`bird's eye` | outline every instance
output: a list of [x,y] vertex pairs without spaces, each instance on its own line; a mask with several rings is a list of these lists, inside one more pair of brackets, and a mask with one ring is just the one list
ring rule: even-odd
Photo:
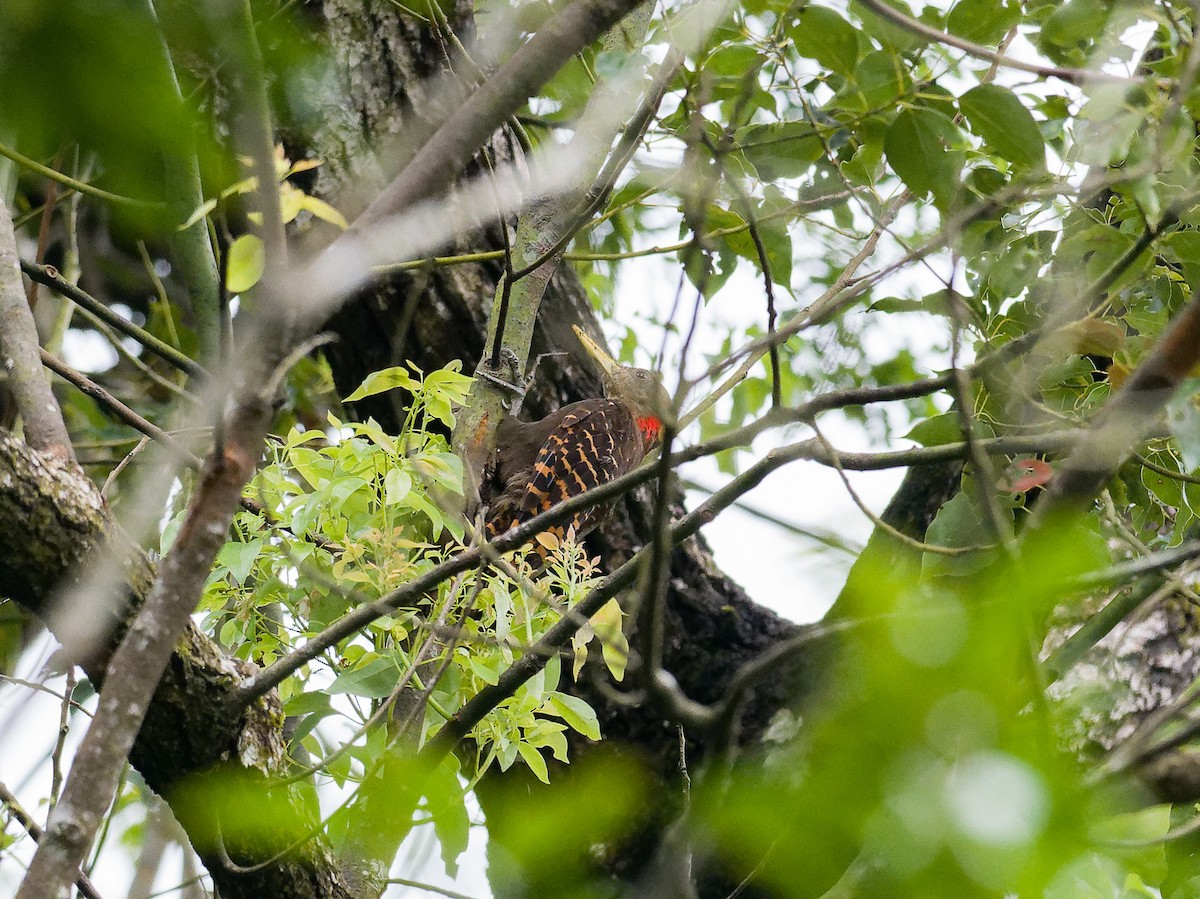
[[649,373],[643,370],[638,372],[637,375],[641,380],[647,380],[649,376]]

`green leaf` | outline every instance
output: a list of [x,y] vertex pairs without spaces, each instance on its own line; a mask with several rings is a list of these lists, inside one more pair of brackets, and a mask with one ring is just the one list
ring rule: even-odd
[[865,103],[862,111],[872,111],[889,107],[910,90],[911,84],[907,68],[895,54],[885,51],[871,52],[861,60],[854,73],[854,81]]
[[952,121],[941,114],[925,108],[909,108],[901,111],[888,129],[884,143],[884,150],[889,163],[904,183],[916,194],[923,195],[931,191],[945,197],[947,188],[957,183],[960,165],[955,154],[946,151],[957,145],[960,135]]
[[1200,379],[1188,378],[1180,386],[1168,405],[1168,426],[1175,439],[1175,443],[1184,462],[1185,471],[1190,472],[1200,468],[1200,401]]
[[469,655],[469,664],[472,671],[486,683],[490,685],[494,685],[498,683],[499,673],[497,669],[497,663],[502,660],[496,659],[484,659],[477,655]]
[[522,759],[538,779],[545,784],[549,784],[549,780],[547,768],[545,761],[538,750],[524,742],[517,744],[517,749]]
[[457,760],[449,755],[428,777],[425,789],[427,808],[433,820],[434,830],[440,845],[442,859],[448,874],[455,876],[458,869],[458,860],[469,845],[470,821],[462,785],[457,772]]
[[491,592],[493,599],[496,639],[503,644],[511,632],[513,609],[512,597],[506,585],[498,583],[492,587]]
[[1200,264],[1200,232],[1187,230],[1172,233],[1163,238],[1161,244],[1164,250],[1168,252],[1175,261],[1186,264]]
[[540,711],[560,717],[574,730],[591,740],[599,740],[601,736],[596,713],[587,702],[577,697],[553,691],[547,698],[546,703]]
[[246,234],[238,237],[230,245],[227,252],[226,287],[231,294],[238,294],[248,291],[260,280],[265,269],[265,248],[261,239],[254,235]]
[[833,10],[820,6],[807,6],[799,11],[796,23],[789,31],[798,53],[802,56],[814,59],[826,68],[840,74],[848,76],[852,74],[858,58],[858,45],[857,32],[843,17]]
[[294,745],[303,739],[325,718],[338,713],[331,705],[329,695],[324,692],[310,692],[294,696],[285,703],[285,713],[290,717],[297,717],[301,719],[288,741]]
[[609,671],[618,682],[623,680],[628,660],[629,644],[622,630],[622,621],[624,614],[617,600],[611,598],[590,620],[591,627],[602,643],[602,654]]
[[430,522],[433,530],[433,536],[436,540],[440,535],[442,530],[448,523],[436,505],[430,502],[423,493],[419,491],[409,492],[407,499],[407,505],[426,516]]
[[905,435],[905,439],[912,440],[926,447],[961,442],[963,439],[961,417],[957,412],[946,412],[932,417],[917,424]]
[[344,693],[378,699],[386,698],[399,681],[400,671],[392,658],[379,656],[374,653],[368,653],[362,657],[368,661],[351,670],[339,674],[327,689],[330,694]]
[[1011,27],[1021,19],[1021,10],[1019,4],[1011,4],[1002,0],[959,0],[949,14],[946,21],[947,28],[950,32],[975,43],[991,46],[1000,42]]
[[[972,546],[985,546],[991,543],[991,536],[967,492],[960,492],[942,506],[927,530],[926,542],[935,546],[959,549]],[[922,559],[922,577],[928,577],[948,575],[961,577],[969,575],[985,567],[997,558],[998,550],[989,548],[952,555],[925,553]]]
[[335,208],[326,202],[316,197],[301,193],[299,204],[300,209],[307,210],[315,217],[333,224],[343,230],[348,229],[348,223],[343,215]]
[[462,493],[463,471],[461,459],[452,453],[444,452],[422,453],[412,459],[412,466],[418,476],[448,489],[458,494]]
[[178,231],[185,231],[204,219],[210,213],[217,207],[217,200],[211,199],[201,204],[184,223],[178,226]]
[[306,715],[332,709],[329,696],[324,691],[313,691],[297,694],[288,699],[284,706],[285,714],[291,716]]
[[569,753],[569,748],[566,737],[562,730],[566,729],[561,725],[555,725],[559,730],[550,730],[551,722],[544,721],[539,722],[536,735],[530,738],[529,743],[532,747],[539,749],[548,747],[555,758],[564,763],[568,761]]
[[403,388],[414,392],[420,389],[420,384],[413,379],[408,369],[403,366],[395,366],[372,373],[366,377],[356,390],[344,398],[343,402],[352,402],[398,388]]
[[802,121],[790,121],[745,126],[736,132],[736,140],[746,158],[754,167],[761,178],[768,180],[799,177],[808,172],[814,162],[824,155],[824,145],[811,123]]
[[1059,5],[1057,9],[1044,24],[1039,35],[1039,44],[1043,46],[1047,44],[1063,48],[1075,48],[1100,37],[1110,14],[1110,5],[1102,0],[1069,0],[1069,2]]
[[395,505],[403,502],[408,495],[412,488],[412,478],[406,471],[400,468],[390,468],[384,476],[385,500],[386,505]]
[[960,97],[959,106],[974,132],[1002,156],[1020,168],[1042,169],[1045,164],[1045,149],[1042,135],[1031,113],[1011,91],[994,84],[984,84],[971,89]]
[[222,547],[217,556],[217,563],[226,567],[239,585],[244,584],[262,550],[264,544],[262,539],[254,539],[246,542],[229,542]]

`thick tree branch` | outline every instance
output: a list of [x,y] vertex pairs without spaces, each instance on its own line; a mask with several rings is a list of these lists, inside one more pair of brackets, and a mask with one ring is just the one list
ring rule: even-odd
[[[55,456],[35,452],[7,433],[0,432],[0,478],[7,486],[0,494],[0,521],[4,531],[20,538],[0,542],[0,593],[58,627],[53,611],[58,597],[85,576],[94,558],[118,559],[126,589],[125,601],[117,607],[99,606],[107,617],[103,639],[81,663],[92,682],[101,686],[116,641],[155,581],[155,568],[110,519],[94,485],[72,466]],[[298,829],[311,829],[314,818],[305,822],[301,801],[305,785],[267,790],[268,780],[282,778],[288,767],[282,748],[282,717],[277,700],[269,697],[247,707],[240,716],[225,714],[225,695],[254,667],[228,656],[189,623],[155,695],[129,757],[155,791],[172,798],[178,785],[229,759],[247,776],[245,801],[264,802],[294,795]],[[323,839],[316,839],[252,876],[237,876],[221,868],[213,845],[203,839],[210,811],[173,802],[176,811],[226,899],[260,899],[264,896],[292,896],[316,899],[348,899],[344,873]]]
[[176,542],[165,559],[156,582],[108,664],[96,716],[78,750],[61,799],[49,818],[45,838],[39,845],[17,895],[19,899],[58,896],[69,882],[68,872],[80,866],[117,786],[118,777],[136,738],[162,675],[200,595],[213,559],[223,544],[243,487],[254,470],[270,411],[267,401],[248,398],[241,403],[227,431],[231,436],[222,455],[208,460]]
[[443,189],[463,170],[475,153],[502,124],[576,53],[589,45],[636,7],[643,0],[581,0],[560,10],[535,33],[493,76],[454,111],[413,157],[403,170],[353,224],[347,236],[352,237]]
[[36,326],[22,284],[16,240],[8,208],[0,200],[0,349],[9,377],[9,385],[23,420],[26,436],[31,446],[73,459],[74,454],[62,413],[39,359],[40,344]]

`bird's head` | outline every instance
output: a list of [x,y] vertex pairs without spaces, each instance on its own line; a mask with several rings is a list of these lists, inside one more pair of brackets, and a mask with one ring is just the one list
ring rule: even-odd
[[619,365],[609,354],[578,327],[574,326],[575,333],[585,348],[601,367],[605,396],[623,402],[632,412],[648,448],[658,443],[661,438],[664,421],[671,411],[671,399],[661,382],[658,373],[645,369]]

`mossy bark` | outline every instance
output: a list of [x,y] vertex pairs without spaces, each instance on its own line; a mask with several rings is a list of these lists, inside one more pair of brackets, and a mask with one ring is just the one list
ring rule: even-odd
[[[303,785],[272,789],[270,781],[285,774],[282,709],[274,694],[233,716],[224,703],[232,688],[255,667],[230,655],[189,624],[158,687],[130,759],[150,787],[169,799],[224,898],[275,896],[303,899],[357,899],[368,894],[351,893],[352,877],[320,836],[303,843],[293,852],[251,874],[228,869],[224,859],[232,856],[246,866],[265,857],[253,847],[222,845],[201,839],[221,810],[217,803],[198,804],[182,801],[181,786],[237,774],[239,791],[226,794],[225,818],[232,820],[244,812],[239,803],[267,802],[291,808],[288,833],[314,829],[320,817]],[[126,588],[121,602],[103,607],[103,638],[80,664],[93,683],[102,684],[111,650],[135,608],[148,593],[156,573],[154,563],[119,530],[94,484],[73,464],[53,454],[34,451],[11,434],[0,431],[0,532],[19,538],[0,540],[0,594],[56,626],[55,601],[68,590],[78,590],[96,558],[119,558]]]

